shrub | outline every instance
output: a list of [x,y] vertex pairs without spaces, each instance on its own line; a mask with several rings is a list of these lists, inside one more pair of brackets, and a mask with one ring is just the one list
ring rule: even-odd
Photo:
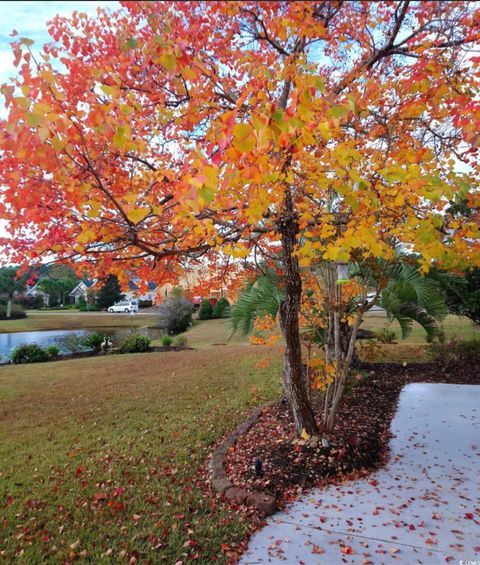
[[437,341],[430,344],[428,350],[429,355],[435,365],[441,370],[445,371],[457,365],[466,364],[480,364],[480,338],[476,337],[468,340],[462,341],[455,339],[445,342],[441,342]]
[[101,311],[101,307],[97,304],[82,304],[78,306],[78,310],[82,312],[91,311]]
[[71,333],[73,334],[68,334],[60,338],[59,340],[63,346],[64,350],[70,353],[77,353],[85,349],[84,342],[84,336],[77,333]]
[[216,319],[230,316],[230,305],[229,301],[225,298],[221,297],[218,301],[213,309],[212,318],[216,318]]
[[84,337],[82,342],[84,346],[94,350],[94,351],[99,352],[101,349],[101,345],[105,339],[105,335],[100,333],[94,333]]
[[56,345],[51,345],[47,347],[46,346],[45,350],[49,358],[55,358],[59,356],[60,350]]
[[[24,310],[20,305],[16,304],[12,304],[11,311],[11,315],[9,319],[18,319],[25,318],[26,314]],[[0,304],[0,319],[6,319],[6,314],[7,308],[6,304]]]
[[177,336],[174,341],[174,345],[178,347],[184,347],[187,345],[188,341],[186,337],[187,336],[179,335],[181,336]]
[[170,335],[166,334],[162,336],[161,339],[162,346],[166,347],[170,347],[172,345],[173,339]]
[[150,349],[150,345],[151,341],[149,337],[139,334],[134,334],[127,337],[123,342],[120,349],[121,353],[129,353],[146,352]]
[[28,363],[43,362],[48,360],[48,355],[46,351],[36,344],[24,344],[14,349],[11,355],[11,359],[13,363],[18,364]]
[[159,325],[162,327],[166,328],[169,333],[174,334],[180,333],[186,331],[191,324],[192,320],[193,305],[181,295],[173,295],[164,300],[160,306],[158,311]]
[[394,331],[387,328],[382,328],[384,329],[379,330],[375,333],[377,341],[378,341],[384,344],[393,344],[396,338],[396,335]]
[[19,297],[16,299],[21,306],[28,309],[40,309],[44,308],[44,297],[39,294],[38,295],[26,297],[26,296]]
[[203,299],[200,305],[199,314],[199,319],[203,320],[207,320],[212,318],[213,311],[213,307],[208,299]]

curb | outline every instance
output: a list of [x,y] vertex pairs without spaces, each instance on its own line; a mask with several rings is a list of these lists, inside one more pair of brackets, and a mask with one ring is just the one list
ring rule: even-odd
[[277,506],[275,498],[268,494],[261,492],[248,492],[243,489],[234,486],[227,476],[224,465],[225,456],[230,448],[236,443],[239,438],[249,430],[265,409],[277,401],[272,401],[253,410],[250,416],[233,431],[220,445],[213,453],[209,465],[209,469],[212,486],[217,493],[225,496],[226,499],[237,504],[245,504],[253,507],[260,512],[266,515],[270,515],[276,512]]

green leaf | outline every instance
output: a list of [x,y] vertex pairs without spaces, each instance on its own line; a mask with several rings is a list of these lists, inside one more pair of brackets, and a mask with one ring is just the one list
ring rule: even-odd
[[337,105],[339,106],[334,106],[328,110],[328,115],[336,118],[340,118],[344,116],[349,113],[350,109],[348,107]]
[[214,197],[214,189],[208,186],[203,186],[198,192],[198,193],[204,201],[207,204],[211,203]]
[[126,47],[130,49],[134,49],[134,48],[138,47],[138,41],[134,38],[130,38],[126,43]]
[[33,127],[35,127],[39,125],[42,121],[44,117],[40,115],[32,112],[28,112],[26,115],[26,119],[29,125]]

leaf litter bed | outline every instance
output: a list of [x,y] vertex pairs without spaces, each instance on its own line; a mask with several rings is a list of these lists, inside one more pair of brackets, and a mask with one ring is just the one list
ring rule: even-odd
[[[388,460],[388,445],[391,437],[390,426],[402,388],[407,384],[416,382],[462,384],[480,384],[478,369],[473,366],[457,366],[444,373],[432,364],[419,364],[404,366],[394,363],[364,365],[362,374],[353,378],[351,387],[341,404],[334,433],[330,436],[331,448],[313,448],[296,442],[293,423],[288,406],[278,402],[264,409],[260,417],[229,451],[225,459],[225,467],[229,478],[235,486],[251,491],[262,491],[274,495],[280,508],[309,488],[368,476],[373,471],[383,465]],[[262,475],[258,477],[255,471],[255,461],[262,461]]]

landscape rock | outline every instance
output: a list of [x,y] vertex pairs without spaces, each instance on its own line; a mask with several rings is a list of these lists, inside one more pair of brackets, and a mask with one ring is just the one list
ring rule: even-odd
[[212,478],[212,483],[213,487],[218,493],[222,494],[233,486],[232,482],[227,478]]
[[226,499],[239,505],[244,503],[248,496],[248,492],[243,489],[235,487],[231,487],[225,491],[225,497]]
[[277,504],[275,498],[272,496],[264,493],[258,492],[254,492],[249,495],[246,499],[246,504],[253,507],[266,515],[271,515],[275,513],[277,508]]

